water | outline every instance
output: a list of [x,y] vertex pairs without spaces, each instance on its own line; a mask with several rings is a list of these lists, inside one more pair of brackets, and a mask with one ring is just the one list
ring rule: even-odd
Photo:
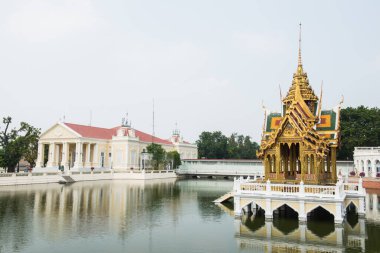
[[379,206],[372,206],[367,220],[359,219],[354,215],[350,215],[347,222],[338,227],[331,222],[315,221],[300,225],[297,220],[289,217],[271,222],[266,221],[260,212],[256,215],[247,215],[238,220],[233,217],[231,203],[219,206],[211,202],[232,188],[232,181],[200,180],[168,180],[166,181],[107,181],[75,183],[71,185],[60,185],[56,184],[4,187],[0,188],[0,252],[36,252],[40,253],[51,252],[92,252],[159,252],[170,253],[187,252],[191,253],[204,252],[374,252],[380,252],[380,219],[377,215]]

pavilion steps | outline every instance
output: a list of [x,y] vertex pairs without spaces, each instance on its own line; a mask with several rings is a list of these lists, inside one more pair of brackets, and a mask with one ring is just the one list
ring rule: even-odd
[[67,183],[74,183],[75,181],[73,178],[67,175],[62,175],[63,180]]
[[221,203],[225,201],[229,200],[229,199],[234,197],[234,192],[232,191],[230,192],[228,192],[222,196],[212,202],[217,203]]

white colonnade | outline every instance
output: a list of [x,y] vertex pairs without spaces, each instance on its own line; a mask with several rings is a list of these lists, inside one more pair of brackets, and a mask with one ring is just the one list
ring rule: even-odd
[[36,167],[41,168],[49,168],[69,170],[74,169],[76,170],[85,168],[98,167],[99,163],[98,144],[96,143],[80,141],[75,142],[67,141],[54,141],[48,142],[39,142],[38,147],[38,153]]

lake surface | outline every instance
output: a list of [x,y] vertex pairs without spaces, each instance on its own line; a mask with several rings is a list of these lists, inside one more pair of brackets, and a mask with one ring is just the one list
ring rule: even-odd
[[211,201],[232,189],[232,181],[201,180],[168,180],[166,181],[111,181],[83,182],[66,185],[51,184],[7,187],[0,187],[0,252],[36,252],[40,253],[51,252],[92,252],[156,252],[169,253],[187,252],[191,253],[202,252],[374,252],[380,252],[380,203],[373,204],[367,211],[368,220],[360,219],[355,215],[350,215],[342,226],[335,226],[332,222],[314,220],[302,225],[295,219],[289,218],[275,219],[271,222],[265,221],[262,214],[244,216],[240,219],[235,219],[231,210],[232,204],[217,206]]

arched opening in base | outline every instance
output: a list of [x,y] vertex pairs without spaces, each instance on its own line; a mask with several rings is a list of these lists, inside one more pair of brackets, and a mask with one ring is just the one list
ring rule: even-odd
[[358,222],[358,219],[357,208],[353,202],[349,202],[351,203],[346,207],[346,217],[347,223],[352,227],[350,228],[354,228]]
[[307,214],[307,228],[320,238],[322,238],[330,234],[335,231],[334,216],[329,212],[327,210],[320,206],[317,207]]
[[284,204],[278,208],[273,211],[273,218],[274,216],[273,222],[273,226],[277,228],[279,230],[286,235],[292,232],[297,229],[298,229],[298,214],[295,210],[288,206],[288,205]]
[[244,220],[244,224],[250,231],[254,232],[258,230],[264,226],[265,224],[265,211],[262,209],[258,209],[258,210],[255,214],[251,214]]

